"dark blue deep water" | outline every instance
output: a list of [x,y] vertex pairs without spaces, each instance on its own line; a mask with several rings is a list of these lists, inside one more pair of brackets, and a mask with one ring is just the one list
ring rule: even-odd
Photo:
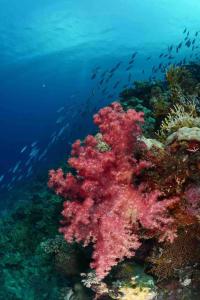
[[[92,115],[99,108],[117,98],[124,85],[130,85],[135,80],[146,79],[152,79],[152,67],[164,60],[159,58],[159,54],[167,50],[171,45],[176,46],[182,41],[185,27],[190,31],[191,37],[199,30],[199,18],[200,6],[199,1],[173,0],[147,0],[99,1],[81,0],[73,1],[67,0],[53,1],[49,0],[33,1],[0,0],[0,118],[0,189],[6,191],[11,189],[18,183],[31,178],[39,172],[47,169],[61,159],[69,150],[71,144],[77,137],[81,138],[94,129],[92,125]],[[191,47],[183,46],[177,55],[173,55],[172,62],[177,63],[182,59],[191,60],[192,53],[194,61],[198,56],[198,49],[192,52]],[[101,77],[104,71],[108,72],[119,62],[123,62],[108,83],[100,85]],[[131,55],[137,51],[133,67],[130,71],[126,71]],[[153,74],[158,78],[163,76],[164,71]],[[90,80],[95,72],[97,77]]]

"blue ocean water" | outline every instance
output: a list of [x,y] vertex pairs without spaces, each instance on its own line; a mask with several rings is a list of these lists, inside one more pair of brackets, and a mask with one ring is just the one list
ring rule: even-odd
[[[117,99],[119,93],[126,84],[130,85],[135,80],[152,80],[163,77],[167,63],[171,61],[175,64],[184,59],[188,60],[198,60],[199,39],[195,41],[196,48],[192,51],[192,46],[183,45],[178,53],[174,49],[182,42],[185,33],[189,32],[192,41],[200,28],[199,18],[200,12],[200,2],[196,0],[116,0],[102,1],[90,0],[62,0],[58,1],[46,0],[35,1],[31,0],[0,0],[0,149],[0,189],[5,192],[13,188],[20,182],[30,180],[38,173],[47,170],[69,153],[71,144],[76,138],[81,138],[95,130],[92,123],[92,115],[101,107]],[[102,73],[106,72],[106,76],[119,63],[121,63],[107,84],[101,84]],[[171,60],[165,60],[159,55],[166,52],[170,55],[170,51],[174,51]],[[163,69],[152,75],[153,65],[158,67],[161,62]],[[135,55],[133,68],[127,70],[130,60]]]

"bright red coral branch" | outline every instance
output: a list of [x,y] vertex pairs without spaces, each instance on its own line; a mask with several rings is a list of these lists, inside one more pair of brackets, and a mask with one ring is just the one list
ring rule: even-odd
[[109,107],[103,108],[94,117],[94,123],[99,126],[99,130],[102,135],[102,141],[109,145],[110,150],[103,152],[98,151],[97,140],[92,136],[88,136],[83,143],[76,141],[73,146],[72,151],[72,156],[68,161],[70,166],[76,170],[75,176],[70,173],[64,175],[61,169],[50,171],[49,187],[54,189],[57,194],[66,198],[62,214],[64,218],[63,222],[63,226],[60,230],[68,242],[75,240],[79,242],[83,242],[85,246],[92,242],[94,247],[93,260],[91,267],[95,269],[99,278],[105,277],[113,266],[126,257],[132,257],[141,244],[141,229],[161,239],[173,240],[175,233],[173,225],[173,220],[169,215],[168,210],[177,200],[176,198],[160,200],[160,193],[157,191],[153,191],[147,194],[143,190],[141,185],[135,183],[137,176],[146,168],[150,166],[148,162],[144,161],[138,161],[134,155],[135,151],[145,146],[137,139],[141,134],[141,129],[140,124],[143,123],[143,113],[139,113],[131,109],[126,112],[124,112],[120,104],[114,103]]

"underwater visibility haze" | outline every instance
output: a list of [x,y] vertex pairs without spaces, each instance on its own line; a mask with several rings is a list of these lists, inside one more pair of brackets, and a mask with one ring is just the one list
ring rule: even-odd
[[200,80],[200,2],[196,0],[100,0],[39,0],[0,0],[0,206],[0,299],[17,300],[27,300],[138,299],[200,299]]

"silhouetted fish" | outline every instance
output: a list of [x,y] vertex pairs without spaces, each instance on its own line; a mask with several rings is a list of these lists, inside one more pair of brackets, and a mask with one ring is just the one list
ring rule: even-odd
[[133,53],[131,58],[134,59],[137,54],[137,51]]
[[91,79],[92,80],[96,78],[97,73],[93,73],[95,74],[92,74]]
[[162,52],[159,56],[159,58],[163,57],[164,54]]
[[120,80],[118,80],[113,87],[113,89],[116,89],[120,82]]
[[185,28],[183,32],[183,34],[185,34],[187,30],[187,28]]
[[182,42],[180,42],[177,47],[179,50],[182,46]]
[[104,77],[99,83],[101,85],[102,85],[104,81]]
[[133,68],[133,65],[131,65],[127,67],[126,70],[127,71]]
[[130,60],[128,64],[130,65],[131,64],[135,61],[134,60],[133,58],[132,60]]
[[189,40],[184,44],[189,48],[191,45],[191,41]]

